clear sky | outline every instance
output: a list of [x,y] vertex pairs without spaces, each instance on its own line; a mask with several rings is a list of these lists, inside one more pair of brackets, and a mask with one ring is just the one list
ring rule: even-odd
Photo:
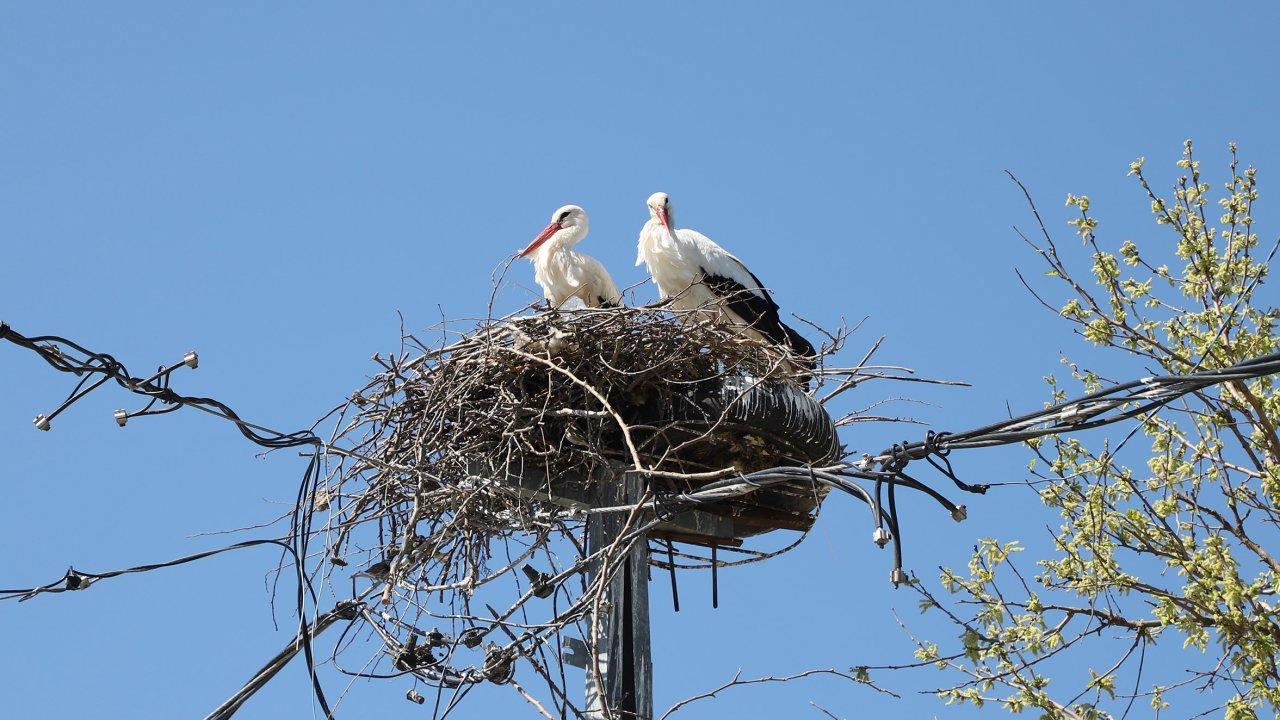
[[[975,386],[914,393],[932,404],[908,409],[940,429],[964,429],[1045,399],[1042,379],[1078,341],[1020,288],[1011,268],[1037,265],[1010,227],[1030,219],[1004,168],[1023,177],[1065,242],[1065,193],[1090,193],[1107,242],[1154,236],[1142,195],[1124,176],[1129,160],[1146,154],[1155,178],[1167,186],[1184,137],[1194,137],[1214,172],[1230,139],[1260,168],[1264,200],[1280,167],[1278,7],[1272,3],[568,3],[345,4],[5,3],[0,14],[0,316],[22,332],[66,334],[142,369],[200,350],[201,369],[177,377],[186,392],[219,396],[249,417],[282,430],[304,427],[364,381],[372,353],[396,347],[401,311],[409,328],[485,312],[491,271],[571,201],[589,210],[592,232],[584,244],[626,286],[645,279],[632,262],[648,194],[671,192],[681,225],[702,230],[743,258],[774,290],[783,307],[826,325],[868,316],[860,342],[887,335],[881,358]],[[98,570],[178,556],[227,541],[196,534],[261,523],[281,513],[295,491],[302,460],[284,453],[262,458],[229,427],[192,411],[115,428],[110,412],[127,400],[108,389],[39,434],[30,423],[70,387],[29,354],[0,345],[1,588],[47,581],[71,564]],[[7,717],[201,717],[291,636],[273,628],[264,582],[276,555],[251,550],[180,569],[113,580],[89,591],[0,606],[0,706]],[[653,588],[657,706],[661,707],[732,677],[905,660],[911,649],[892,612],[926,632],[910,594],[888,587],[889,556],[871,544],[864,510],[836,497],[803,547],[769,564],[723,573],[720,610],[712,612],[705,577],[687,577],[676,616],[661,584]],[[909,691],[942,681],[921,676],[899,702],[829,680],[740,691],[683,713],[684,718],[819,716],[810,699],[841,716],[975,717]],[[907,565],[930,578],[936,565],[959,562],[979,535],[1038,535],[1055,522],[1022,490],[970,501],[970,521],[957,526],[922,503],[909,506]],[[243,718],[310,717],[309,687],[294,667],[245,707]],[[414,716],[401,684],[355,684],[339,717]],[[1016,448],[954,457],[972,482],[1020,478],[1026,457]],[[522,716],[528,711],[507,689],[479,688],[458,717]],[[845,442],[871,452],[922,429],[859,427]],[[531,269],[516,265],[504,310],[534,298]],[[1278,230],[1273,204],[1256,214],[1264,235]],[[857,401],[869,402],[904,388],[869,388]],[[1122,362],[1104,367],[1120,376],[1146,374]],[[323,677],[336,694],[346,681],[331,670]]]

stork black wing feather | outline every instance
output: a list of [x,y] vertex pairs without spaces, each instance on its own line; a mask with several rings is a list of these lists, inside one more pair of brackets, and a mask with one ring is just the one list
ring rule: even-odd
[[790,348],[797,356],[812,357],[816,354],[812,344],[779,319],[779,307],[756,276],[748,270],[749,274],[756,283],[759,295],[736,280],[720,275],[708,273],[704,268],[700,268],[704,282],[715,294],[723,299],[728,308],[754,329],[775,344]]
[[[764,300],[773,310],[776,313],[780,308],[774,300],[762,281],[748,268],[744,265],[739,265],[751,278],[755,284],[755,288],[762,294]],[[754,291],[748,293],[754,295]],[[743,287],[739,283],[738,287]]]

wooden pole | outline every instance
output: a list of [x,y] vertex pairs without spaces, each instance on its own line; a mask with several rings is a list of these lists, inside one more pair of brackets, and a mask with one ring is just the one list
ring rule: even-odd
[[[587,660],[594,663],[605,687],[597,686],[597,673],[589,666],[586,673],[586,708],[588,717],[601,720],[652,720],[653,708],[648,585],[648,542],[642,538],[628,553],[623,567],[617,572],[608,586],[598,625],[599,635],[595,638],[596,656]],[[598,484],[597,506],[613,506],[638,502],[643,492],[643,481],[638,474],[625,473],[621,481],[605,480]],[[588,522],[588,549],[592,552],[611,543],[617,536],[625,521],[625,515],[613,513],[601,516],[591,516]],[[593,566],[588,572],[593,580],[601,570]]]

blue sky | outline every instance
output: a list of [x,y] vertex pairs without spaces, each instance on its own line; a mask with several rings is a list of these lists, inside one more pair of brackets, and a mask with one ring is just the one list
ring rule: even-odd
[[[409,328],[485,313],[491,271],[543,226],[554,207],[573,201],[590,212],[592,235],[582,244],[628,286],[645,278],[632,264],[646,195],[671,192],[681,224],[707,233],[750,263],[788,310],[825,325],[868,316],[861,341],[888,336],[881,358],[973,384],[972,389],[920,390],[918,414],[940,430],[965,428],[1044,400],[1042,377],[1078,342],[1021,289],[1011,268],[1037,266],[1010,227],[1031,219],[1003,169],[1018,172],[1066,241],[1064,194],[1090,193],[1106,241],[1154,237],[1143,198],[1124,174],[1131,159],[1146,154],[1155,179],[1167,186],[1184,137],[1196,138],[1209,169],[1218,169],[1228,139],[1262,170],[1263,194],[1280,163],[1277,8],[1272,4],[918,3],[629,3],[342,5],[7,4],[0,12],[0,316],[21,331],[63,333],[145,369],[199,349],[202,367],[177,379],[189,393],[217,395],[251,418],[280,429],[304,427],[364,381],[372,353],[396,347],[401,311]],[[0,453],[6,458],[0,587],[43,582],[71,564],[94,570],[163,559],[218,545],[225,538],[192,535],[270,521],[285,509],[303,465],[297,456],[260,457],[231,428],[190,412],[116,428],[109,415],[124,399],[106,390],[38,434],[29,423],[68,387],[29,355],[0,346]],[[289,637],[273,629],[263,582],[276,557],[264,550],[112,582],[89,591],[0,607],[0,706],[12,715],[160,718],[203,716]],[[718,612],[688,578],[679,616],[654,586],[657,706],[719,684],[741,667],[747,675],[903,660],[911,650],[891,611],[914,615],[913,596],[888,587],[889,558],[871,545],[863,511],[837,500],[801,549],[770,564],[724,573]],[[684,718],[818,716],[809,699],[841,715],[976,716],[912,693],[900,702],[819,679],[785,688],[749,689],[683,713]],[[920,503],[911,519],[907,564],[922,574],[961,559],[978,535],[1041,534],[1049,523],[1026,492],[1001,492],[971,503],[970,522],[957,526]],[[307,717],[308,687],[295,667],[244,708],[244,718]],[[404,702],[402,685],[356,684],[342,705],[347,717],[419,711]],[[972,481],[1020,478],[1026,456],[1016,448],[955,458]],[[507,691],[481,688],[459,716],[527,712]],[[859,427],[845,442],[872,451],[919,429]],[[510,310],[533,298],[531,270],[518,264],[500,301]],[[1267,204],[1256,215],[1265,236],[1278,226]],[[1145,373],[1113,358],[1103,367],[1119,376]],[[868,388],[866,402],[901,388]]]

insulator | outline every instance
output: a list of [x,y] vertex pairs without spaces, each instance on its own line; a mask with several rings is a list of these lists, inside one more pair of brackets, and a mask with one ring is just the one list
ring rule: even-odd
[[424,641],[427,643],[428,647],[446,647],[449,643],[448,638],[445,637],[444,634],[437,629],[433,629],[425,636]]
[[417,704],[421,705],[425,703],[425,698],[413,688],[410,688],[405,695],[406,699]]

